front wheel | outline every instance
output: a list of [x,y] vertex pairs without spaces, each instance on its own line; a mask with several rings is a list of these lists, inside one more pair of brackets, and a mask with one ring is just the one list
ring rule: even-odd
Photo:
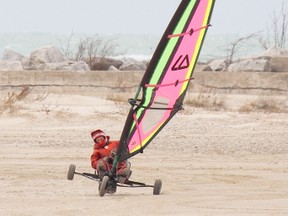
[[106,189],[109,179],[109,177],[108,176],[104,176],[101,182],[99,189],[99,196],[102,197],[105,195]]
[[73,180],[76,168],[76,165],[72,164],[69,166],[69,168],[67,176],[68,181],[69,180]]
[[159,195],[161,191],[162,185],[162,181],[159,179],[157,179],[154,184],[153,193],[153,195]]

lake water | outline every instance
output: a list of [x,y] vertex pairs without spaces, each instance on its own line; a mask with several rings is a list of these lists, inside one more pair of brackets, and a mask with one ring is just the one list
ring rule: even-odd
[[[73,50],[80,40],[84,40],[88,37],[92,37],[107,41],[109,40],[115,47],[114,54],[124,57],[129,57],[140,60],[149,60],[158,44],[161,37],[161,35],[125,34],[103,35],[68,34],[36,33],[0,33],[0,58],[2,58],[4,49],[10,49],[19,53],[25,56],[29,56],[32,51],[43,46],[51,45],[55,45],[61,50],[65,50],[69,42],[69,49]],[[199,60],[204,62],[210,59],[221,58],[225,58],[229,52],[227,52],[231,44],[242,36],[236,35],[213,35],[210,30],[207,34],[199,59]],[[258,40],[253,39],[241,44],[241,46],[237,52],[238,57],[254,55],[263,51]]]

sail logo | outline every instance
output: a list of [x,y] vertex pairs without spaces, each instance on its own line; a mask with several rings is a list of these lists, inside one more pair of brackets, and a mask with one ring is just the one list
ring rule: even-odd
[[175,71],[185,69],[189,67],[189,57],[188,55],[182,56],[184,55],[180,55],[178,59],[177,59],[175,63],[172,67],[172,71]]

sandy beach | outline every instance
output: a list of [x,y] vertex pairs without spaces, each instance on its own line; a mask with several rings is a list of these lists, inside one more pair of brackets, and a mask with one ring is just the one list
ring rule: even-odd
[[[76,92],[74,94],[52,93],[43,94],[36,91],[29,93],[23,100],[15,102],[9,111],[2,111],[0,118],[1,142],[0,155],[1,178],[0,183],[0,215],[12,216],[51,215],[109,215],[113,216],[146,215],[157,215],[238,216],[249,215],[253,216],[288,215],[288,132],[288,114],[280,112],[240,112],[233,110],[216,111],[185,106],[185,110],[178,113],[145,150],[144,154],[140,154],[130,159],[133,172],[131,180],[142,181],[152,185],[155,179],[162,179],[163,187],[160,196],[153,195],[151,188],[118,188],[116,194],[98,197],[98,183],[76,175],[73,181],[67,180],[67,173],[70,163],[76,164],[78,172],[94,172],[90,166],[90,156],[92,152],[92,141],[89,134],[93,129],[101,128],[114,139],[119,139],[129,107],[126,103],[104,98],[93,92],[89,95]],[[229,98],[234,98],[235,105],[240,95],[229,95]]]

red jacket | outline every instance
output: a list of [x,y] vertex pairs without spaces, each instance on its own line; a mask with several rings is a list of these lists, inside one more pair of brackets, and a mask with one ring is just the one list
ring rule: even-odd
[[108,141],[108,142],[103,148],[99,148],[96,143],[95,145],[94,143],[94,150],[92,155],[91,156],[91,166],[95,169],[97,169],[97,164],[98,160],[103,159],[105,157],[111,157],[111,152],[113,151],[115,154],[119,144],[119,141]]

